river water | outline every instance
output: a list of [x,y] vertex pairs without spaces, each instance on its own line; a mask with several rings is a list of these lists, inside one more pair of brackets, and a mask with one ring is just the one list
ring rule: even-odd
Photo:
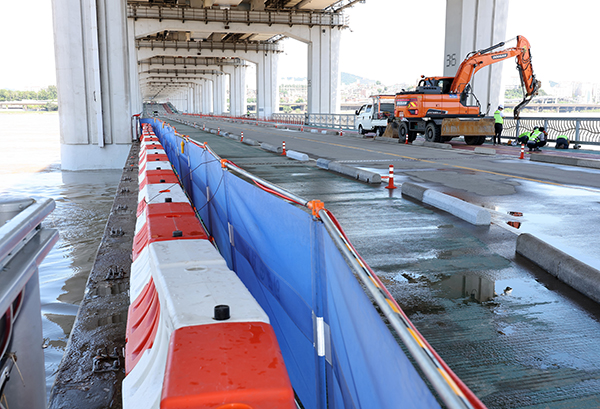
[[60,142],[58,113],[10,112],[0,112],[0,140],[5,152],[4,164],[0,169],[0,194],[24,195],[38,199],[51,198],[56,201],[56,208],[43,225],[59,230],[60,239],[40,266],[40,283],[46,374],[46,386],[48,395],[63,354],[83,295],[86,282],[93,263],[112,204],[121,175],[121,170],[76,172],[60,171]]

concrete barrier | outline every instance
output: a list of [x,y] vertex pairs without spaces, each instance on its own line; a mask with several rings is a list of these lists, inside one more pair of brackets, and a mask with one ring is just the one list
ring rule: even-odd
[[475,153],[490,155],[495,155],[496,153],[496,149],[490,148],[480,147],[476,147],[474,150]]
[[560,164],[564,165],[586,167],[591,168],[600,169],[600,160],[588,159],[569,157],[554,155],[542,155],[539,154],[535,155],[530,155],[530,161],[537,162]]
[[377,141],[391,143],[399,143],[399,139],[395,138],[384,137],[376,136],[374,139]]
[[306,154],[291,150],[287,150],[286,152],[286,156],[292,159],[305,162],[310,160],[309,159],[309,158],[307,154]]
[[318,159],[317,160],[317,166],[323,169],[328,170],[329,170],[329,164],[331,161],[331,160],[320,158]]
[[415,199],[445,211],[470,223],[476,225],[489,225],[491,222],[491,215],[487,210],[479,206],[474,205],[457,198],[411,183],[407,182],[402,184],[402,193]]
[[260,145],[261,149],[272,152],[280,154],[282,153],[282,147],[278,146],[276,146],[266,143],[261,143]]
[[600,303],[600,271],[584,263],[572,256],[564,252],[528,233],[518,235],[516,247],[516,252],[527,258],[540,267],[563,282],[595,301]]
[[423,146],[435,148],[440,149],[452,149],[452,145],[451,145],[447,143],[443,143],[433,142],[423,141]]
[[247,145],[253,146],[257,146],[261,144],[260,143],[252,139],[248,138],[243,138],[245,139],[241,142]]
[[377,173],[363,170],[336,162],[333,161],[328,164],[328,169],[335,172],[340,173],[371,184],[381,184],[381,176]]
[[409,182],[404,182],[401,187],[401,193],[422,202],[424,193],[427,189],[425,187]]
[[240,140],[240,136],[238,135],[231,134],[229,133],[225,133],[224,136],[230,139],[232,139],[238,141]]

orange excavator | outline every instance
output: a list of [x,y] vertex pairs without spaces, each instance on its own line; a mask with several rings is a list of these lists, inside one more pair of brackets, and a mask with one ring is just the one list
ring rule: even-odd
[[521,110],[539,91],[541,84],[534,75],[531,60],[531,52],[528,40],[522,36],[516,36],[517,43],[515,47],[498,49],[505,46],[505,41],[483,50],[471,52],[459,67],[455,77],[422,77],[415,91],[404,91],[395,95],[395,103],[394,120],[390,125],[397,130],[401,143],[407,138],[410,143],[416,138],[417,134],[423,134],[426,140],[432,142],[445,142],[457,136],[464,136],[466,144],[481,145],[488,136],[494,136],[494,119],[484,118],[479,101],[471,92],[470,82],[476,72],[482,68],[515,56],[525,98],[514,108],[514,117],[518,118]]

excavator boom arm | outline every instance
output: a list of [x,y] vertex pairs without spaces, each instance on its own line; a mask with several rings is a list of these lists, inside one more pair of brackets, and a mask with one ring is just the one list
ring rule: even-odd
[[508,58],[516,56],[517,67],[520,74],[522,84],[525,94],[523,101],[515,108],[514,112],[515,118],[518,118],[520,111],[537,93],[542,84],[535,77],[531,63],[531,54],[529,42],[524,36],[517,36],[517,43],[516,47],[493,51],[505,44],[503,43],[498,44],[487,49],[475,52],[464,60],[460,66],[450,88],[450,93],[462,93],[471,80],[474,74],[479,70],[487,66],[504,60]]

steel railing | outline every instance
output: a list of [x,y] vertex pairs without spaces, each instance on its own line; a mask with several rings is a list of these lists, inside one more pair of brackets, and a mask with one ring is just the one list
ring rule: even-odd
[[503,137],[515,138],[524,132],[532,131],[535,126],[539,127],[543,126],[547,132],[549,141],[555,141],[558,135],[563,135],[567,136],[570,142],[596,145],[600,145],[600,118],[551,117],[522,117],[516,120],[512,118],[505,118],[503,132]]
[[[356,251],[331,213],[322,206],[314,205],[315,201],[309,201],[249,172],[226,160],[221,159],[206,143],[202,145],[190,139],[189,142],[199,146],[206,150],[228,170],[253,181],[260,186],[267,188],[279,196],[312,210],[314,215],[318,215],[332,239],[347,261],[349,266],[363,284],[374,301],[389,321],[391,326],[398,335],[441,399],[447,407],[453,409],[480,408],[484,407],[474,394],[462,383],[419,333],[378,278]],[[184,138],[184,136],[174,132],[177,137]]]

